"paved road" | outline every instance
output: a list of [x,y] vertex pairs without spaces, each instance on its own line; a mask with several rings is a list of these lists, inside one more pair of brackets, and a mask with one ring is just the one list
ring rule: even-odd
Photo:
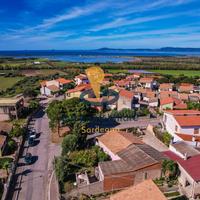
[[[49,187],[50,178],[53,171],[53,167],[52,162],[55,156],[60,155],[60,146],[50,143],[50,132],[48,124],[48,119],[46,114],[41,109],[34,117],[29,126],[29,129],[35,130],[39,137],[37,138],[36,143],[33,147],[28,147],[27,142],[26,142],[22,158],[20,158],[15,178],[16,178],[16,181],[14,193],[10,199],[17,200],[47,200],[49,196],[49,190],[52,186]],[[35,162],[30,165],[24,165],[24,160],[23,156],[27,153],[25,152],[30,152],[34,156]],[[52,194],[55,196],[50,199],[56,200],[57,196],[56,192],[56,188],[52,188],[55,192]]]

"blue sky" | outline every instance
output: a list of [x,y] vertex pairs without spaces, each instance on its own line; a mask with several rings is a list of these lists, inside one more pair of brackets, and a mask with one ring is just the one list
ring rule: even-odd
[[200,0],[97,0],[6,0],[0,0],[0,50],[56,49],[94,49],[103,47],[120,48],[156,48],[168,46],[179,47],[200,47]]

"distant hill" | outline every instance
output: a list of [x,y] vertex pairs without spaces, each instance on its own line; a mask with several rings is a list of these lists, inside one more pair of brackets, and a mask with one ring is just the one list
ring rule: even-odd
[[184,47],[186,48],[176,47],[166,47],[155,49],[147,49],[149,48],[143,49],[138,49],[140,48],[134,49],[123,49],[119,48],[121,49],[110,48],[104,47],[105,48],[96,49],[99,51],[116,51],[114,50],[119,51],[119,50],[122,51],[147,51],[152,52],[156,51],[157,53],[157,51],[164,52],[200,52],[200,48],[190,48]]

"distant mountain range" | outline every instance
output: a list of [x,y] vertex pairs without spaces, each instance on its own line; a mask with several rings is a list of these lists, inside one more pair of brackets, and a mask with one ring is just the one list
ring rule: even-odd
[[114,50],[119,51],[119,50],[122,51],[142,51],[157,52],[200,52],[200,48],[188,48],[184,47],[186,48],[176,47],[166,47],[155,49],[145,48],[147,49],[120,49],[110,48],[104,47],[106,48],[101,48],[96,50],[105,51],[110,51],[108,50],[116,51]]

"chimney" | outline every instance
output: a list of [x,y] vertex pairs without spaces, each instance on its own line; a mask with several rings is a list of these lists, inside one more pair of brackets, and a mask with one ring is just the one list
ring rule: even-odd
[[187,160],[188,158],[187,152],[185,153],[184,154],[184,160]]

